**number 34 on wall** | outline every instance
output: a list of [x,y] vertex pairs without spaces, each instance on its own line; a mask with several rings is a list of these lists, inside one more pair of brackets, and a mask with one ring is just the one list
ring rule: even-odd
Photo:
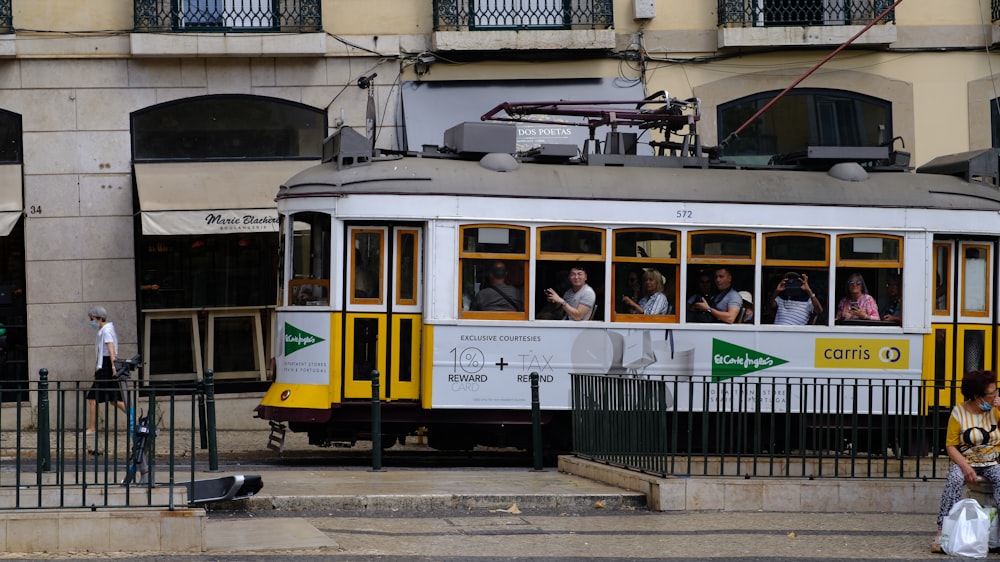
[[31,215],[38,215],[42,214],[42,206],[40,205],[30,205],[28,209],[28,213]]

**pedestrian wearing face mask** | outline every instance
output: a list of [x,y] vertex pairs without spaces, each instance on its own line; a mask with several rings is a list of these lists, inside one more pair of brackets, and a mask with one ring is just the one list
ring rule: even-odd
[[1000,401],[997,390],[997,380],[995,372],[978,370],[967,373],[963,379],[961,389],[965,401],[953,407],[947,426],[946,441],[946,451],[952,463],[949,469],[946,483],[942,494],[939,513],[937,519],[937,537],[931,546],[931,552],[942,552],[940,541],[942,523],[954,504],[962,497],[964,484],[975,483],[980,475],[993,484],[994,503],[1000,505],[1000,434]]
[[97,330],[95,343],[96,361],[95,379],[90,390],[86,394],[88,409],[87,426],[85,431],[88,436],[96,433],[97,410],[97,403],[114,402],[118,409],[125,413],[125,407],[121,394],[119,385],[114,376],[114,362],[117,357],[118,347],[118,338],[113,324],[108,321],[108,312],[103,306],[94,306],[88,313],[90,326]]

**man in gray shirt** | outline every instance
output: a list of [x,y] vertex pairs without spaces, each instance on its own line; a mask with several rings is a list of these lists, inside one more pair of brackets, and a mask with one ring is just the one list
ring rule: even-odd
[[520,312],[524,311],[522,293],[516,288],[506,283],[508,273],[505,263],[499,261],[493,263],[487,273],[488,279],[488,286],[481,289],[471,304],[470,309],[474,311],[513,311]]
[[572,266],[569,273],[570,287],[561,298],[553,288],[546,289],[546,297],[549,302],[559,303],[566,315],[564,319],[577,321],[590,319],[596,303],[596,293],[587,283],[587,274],[581,265]]
[[692,305],[693,309],[700,312],[708,312],[711,316],[711,321],[732,324],[736,319],[743,304],[743,298],[732,287],[732,275],[726,267],[721,267],[715,270],[714,278],[717,292],[710,302],[704,298]]

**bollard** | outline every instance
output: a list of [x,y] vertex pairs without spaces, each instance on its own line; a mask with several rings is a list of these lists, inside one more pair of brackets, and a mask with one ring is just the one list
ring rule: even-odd
[[218,471],[219,467],[217,443],[215,402],[214,391],[214,375],[212,370],[207,370],[204,379],[206,399],[206,409],[209,452],[209,471]]
[[533,443],[534,471],[543,471],[543,449],[541,427],[541,417],[539,395],[539,372],[531,372],[529,376],[531,391],[532,421],[532,439]]
[[49,435],[50,431],[49,422],[48,372],[45,368],[39,370],[38,397],[37,428],[37,465],[39,472],[51,470],[51,456]]
[[372,471],[382,471],[382,459],[380,395],[379,371],[375,370],[371,370],[372,392],[372,426],[371,430],[372,452]]
[[204,450],[208,448],[207,422],[206,413],[204,379],[196,384],[197,400],[198,421],[200,444],[200,448]]

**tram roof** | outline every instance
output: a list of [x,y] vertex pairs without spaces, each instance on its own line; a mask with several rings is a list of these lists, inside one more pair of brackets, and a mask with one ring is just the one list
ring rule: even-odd
[[280,189],[277,198],[330,197],[364,194],[414,196],[426,195],[593,200],[729,203],[911,208],[967,210],[1000,210],[1000,192],[996,187],[969,181],[950,175],[896,171],[870,172],[862,182],[837,179],[826,172],[774,169],[629,167],[523,162],[511,171],[493,171],[474,160],[409,155],[375,160],[369,165],[339,169],[334,160],[307,169],[290,178]]

